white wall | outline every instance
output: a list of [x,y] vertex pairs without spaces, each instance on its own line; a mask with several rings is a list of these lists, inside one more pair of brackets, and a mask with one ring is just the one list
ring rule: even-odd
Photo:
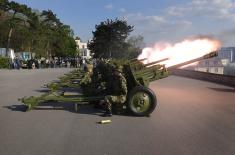
[[224,67],[198,67],[194,69],[197,71],[206,72],[218,74],[224,74]]
[[79,39],[75,40],[75,41],[77,45],[77,47],[80,51],[80,56],[85,59],[90,59],[91,58],[91,54],[89,49],[87,47],[87,43],[84,43],[80,41],[82,40]]
[[[8,54],[7,52],[8,57],[10,57],[12,59],[16,58],[15,57],[15,53],[13,49],[9,49]],[[0,56],[5,57],[6,55],[6,48],[0,48]]]

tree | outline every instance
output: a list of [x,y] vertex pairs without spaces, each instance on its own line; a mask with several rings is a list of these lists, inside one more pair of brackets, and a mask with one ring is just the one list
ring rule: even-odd
[[[23,15],[17,16],[17,14],[22,14],[24,15],[27,14],[31,12],[31,8],[29,8],[25,5],[22,5],[13,1],[9,2],[8,0],[2,0],[2,2],[0,6],[0,9],[4,12],[10,12],[8,13],[12,15],[11,16],[9,20],[9,29],[7,43],[7,51],[8,51],[10,46],[11,36],[12,38],[13,29],[16,24],[22,20],[25,20],[19,17],[23,17],[21,16]],[[6,51],[6,54],[7,56],[7,52]]]
[[66,25],[65,25],[62,23],[60,21],[54,13],[50,10],[46,11],[44,10],[41,15],[41,24],[43,28],[43,32],[40,32],[43,34],[48,37],[45,38],[46,43],[45,48],[47,52],[46,53],[47,56],[74,56],[76,53],[76,43],[73,37],[74,35],[73,31],[71,30],[70,26]]
[[128,50],[126,57],[129,58],[136,58],[141,52],[145,45],[143,36],[139,35],[137,36],[132,36],[127,39],[127,42],[129,46],[128,45],[128,49],[127,52]]
[[139,49],[144,48],[145,44],[144,41],[144,37],[140,35],[136,35],[138,36],[132,36],[127,39],[127,42],[131,45],[136,48],[141,48]]
[[102,22],[98,25],[95,26],[96,30],[93,32],[93,39],[88,44],[88,48],[94,53],[94,57],[113,58],[121,58],[123,54],[123,49],[124,51],[127,47],[126,39],[130,33],[131,32],[133,31],[133,26],[128,25],[126,21],[117,19],[113,20],[107,19],[106,21]]
[[42,56],[46,57],[55,56],[74,56],[76,53],[76,43],[74,39],[74,34],[72,29],[68,25],[64,25],[56,15],[50,10],[45,10],[41,12],[33,10],[27,6],[17,3],[13,1],[9,2],[8,0],[0,0],[0,46],[9,48],[10,47],[17,51],[26,51],[36,53],[37,56]]

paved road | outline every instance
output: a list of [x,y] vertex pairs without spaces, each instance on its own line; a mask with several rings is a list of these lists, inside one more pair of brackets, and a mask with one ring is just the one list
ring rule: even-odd
[[[118,116],[112,117],[112,124],[100,125],[95,123],[103,118],[99,116],[100,112],[92,109],[91,107],[82,107],[80,114],[72,112],[72,107],[62,110],[34,110],[26,113],[19,110],[20,104],[17,100],[17,98],[28,95],[40,95],[40,86],[47,81],[51,81],[68,70],[60,69],[55,70],[13,71],[0,71],[0,155],[52,155],[50,154],[61,155],[65,154],[72,155],[124,155],[126,154],[145,155],[232,155],[235,151],[235,93],[232,88],[206,82],[173,76],[151,83],[151,87],[156,93],[158,97],[158,107],[153,113],[150,118],[144,117]],[[12,108],[12,105],[16,105],[16,109]]]

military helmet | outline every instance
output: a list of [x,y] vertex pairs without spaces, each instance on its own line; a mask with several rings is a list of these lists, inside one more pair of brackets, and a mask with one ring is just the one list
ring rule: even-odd
[[122,72],[122,67],[119,65],[115,64],[113,68],[114,71]]

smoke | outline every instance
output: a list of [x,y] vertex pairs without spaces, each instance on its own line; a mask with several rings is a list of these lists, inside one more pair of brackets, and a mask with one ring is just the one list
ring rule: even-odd
[[230,28],[232,29],[229,29],[222,31],[217,34],[217,37],[220,38],[221,41],[223,45],[228,46],[235,46],[235,28]]
[[204,35],[206,34],[197,34],[199,35],[195,35],[187,38],[187,40],[191,40],[191,41],[199,39],[203,40],[201,39],[215,40],[217,39],[214,35],[210,34]]

